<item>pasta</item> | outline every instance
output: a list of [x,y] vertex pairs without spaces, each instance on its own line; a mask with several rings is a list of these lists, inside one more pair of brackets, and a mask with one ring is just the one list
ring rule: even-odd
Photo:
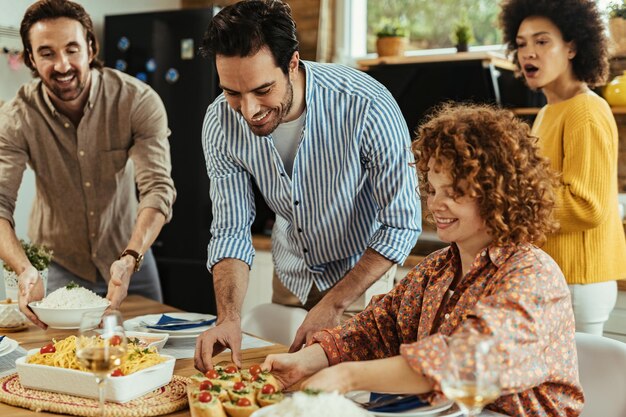
[[[37,364],[84,371],[88,370],[82,365],[81,365],[76,356],[76,336],[70,336],[59,341],[53,340],[54,351],[49,353],[42,353],[41,351],[28,357],[26,362],[32,364]],[[127,348],[122,364],[118,368],[122,375],[127,375],[155,365],[163,362],[167,359],[157,353],[156,348],[143,348],[129,341]]]

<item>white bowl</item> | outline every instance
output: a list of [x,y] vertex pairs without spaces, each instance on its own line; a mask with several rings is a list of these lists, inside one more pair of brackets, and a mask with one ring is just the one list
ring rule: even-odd
[[39,306],[39,301],[28,303],[29,306],[40,320],[46,324],[51,328],[60,329],[76,329],[80,327],[80,322],[83,314],[87,312],[100,312],[102,315],[109,305],[110,303],[107,299],[107,304],[102,306],[78,308],[44,308]]
[[[92,373],[76,370],[44,365],[26,363],[27,356],[23,356],[15,361],[21,385],[27,388],[56,392],[92,398],[98,398],[98,390],[95,378]],[[105,400],[114,402],[124,403],[137,398],[169,383],[172,378],[175,361],[174,356],[162,355],[168,359],[164,362],[125,376],[107,378],[105,389]],[[28,352],[29,356],[39,351],[35,349]]]
[[27,318],[19,310],[19,306],[17,302],[13,300],[11,303],[7,302],[11,300],[2,300],[0,303],[0,327],[12,328],[13,327],[18,327],[22,325],[26,322]]

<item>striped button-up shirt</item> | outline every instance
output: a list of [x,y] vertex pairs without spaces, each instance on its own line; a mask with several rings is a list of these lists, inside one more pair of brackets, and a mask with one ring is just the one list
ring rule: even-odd
[[260,137],[253,134],[242,116],[230,108],[222,94],[208,107],[203,128],[203,144],[210,181],[210,195],[213,207],[212,238],[208,246],[208,269],[224,258],[237,258],[251,265],[254,256],[250,228],[255,215],[252,181],[256,182],[268,205],[277,214],[272,236],[272,248],[275,270],[281,282],[304,303],[313,283],[323,292],[343,277],[356,264],[368,246],[395,263],[403,263],[414,245],[421,230],[420,202],[416,192],[417,180],[415,170],[409,165],[413,160],[407,126],[393,97],[383,86],[362,72],[339,65],[302,62],[306,75],[306,118],[291,178],[287,175],[271,135]]

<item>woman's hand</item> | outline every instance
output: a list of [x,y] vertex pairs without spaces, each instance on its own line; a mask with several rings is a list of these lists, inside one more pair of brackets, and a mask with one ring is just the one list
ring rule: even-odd
[[301,389],[306,389],[319,390],[328,392],[337,391],[343,394],[357,389],[353,371],[355,363],[353,362],[345,362],[323,369],[304,381],[301,386]]
[[282,386],[281,389],[289,388],[305,378],[324,368],[328,367],[328,361],[325,353],[322,348],[317,343],[295,353],[277,354],[268,356],[262,366],[263,370],[271,371],[275,377]]

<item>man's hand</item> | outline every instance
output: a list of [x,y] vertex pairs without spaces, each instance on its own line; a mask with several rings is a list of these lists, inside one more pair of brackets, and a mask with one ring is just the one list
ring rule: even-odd
[[295,352],[301,349],[303,345],[311,340],[313,334],[319,330],[333,328],[341,324],[342,311],[338,310],[332,306],[325,303],[323,298],[323,300],[310,310],[302,324],[299,328],[292,344],[288,352]]
[[355,365],[359,366],[359,362],[345,362],[323,369],[304,381],[302,383],[300,389],[306,389],[319,390],[328,392],[337,391],[342,394],[351,391],[355,390],[353,374],[351,371]]
[[203,373],[213,368],[212,361],[212,357],[220,353],[227,348],[231,349],[232,353],[231,357],[232,361],[237,367],[241,367],[241,344],[242,340],[241,323],[239,319],[228,319],[205,331],[197,338],[194,359],[194,367]]
[[126,256],[112,263],[110,270],[110,275],[111,277],[108,284],[108,290],[106,298],[112,303],[107,310],[118,310],[121,302],[126,298],[131,277],[134,271],[135,265],[134,260],[131,256]]
[[271,371],[274,376],[282,386],[281,389],[289,388],[293,386],[303,379],[328,366],[328,361],[322,347],[316,344],[294,353],[268,355],[265,361],[261,366],[263,370]]
[[20,311],[27,316],[28,319],[38,326],[45,330],[48,327],[45,323],[41,322],[28,306],[29,302],[38,301],[43,299],[45,292],[42,279],[38,271],[31,265],[24,270],[18,277],[18,299]]

